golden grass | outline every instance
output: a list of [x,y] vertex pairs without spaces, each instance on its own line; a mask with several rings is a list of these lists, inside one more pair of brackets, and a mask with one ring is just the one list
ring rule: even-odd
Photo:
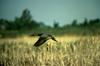
[[[43,45],[37,48],[35,47],[33,47],[33,45],[38,38],[39,37],[30,37],[24,36],[24,37],[9,39],[11,38],[1,39],[0,40],[0,65],[9,66],[100,66],[100,40],[99,42],[100,37],[98,36],[87,36],[89,37],[85,36],[84,37],[82,36],[64,36],[56,37],[59,42],[57,43],[51,40],[48,41]],[[48,47],[47,45],[48,43]]]

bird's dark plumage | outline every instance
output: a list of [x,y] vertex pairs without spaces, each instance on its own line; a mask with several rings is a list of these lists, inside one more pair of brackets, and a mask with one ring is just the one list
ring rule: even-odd
[[52,35],[44,33],[33,33],[29,36],[40,36],[36,43],[33,45],[36,47],[40,46],[48,40],[51,39],[57,42],[57,41]]

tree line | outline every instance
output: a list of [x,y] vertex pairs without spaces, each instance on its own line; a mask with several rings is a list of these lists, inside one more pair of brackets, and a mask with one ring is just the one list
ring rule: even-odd
[[77,20],[72,20],[74,21],[70,24],[69,25],[67,24],[61,27],[60,27],[58,22],[54,22],[53,27],[45,25],[43,22],[37,22],[36,20],[32,19],[32,17],[30,11],[28,9],[24,9],[22,12],[21,16],[19,17],[17,17],[13,20],[15,21],[12,21],[4,19],[0,19],[0,30],[29,30],[39,28],[55,28],[53,29],[58,28],[56,29],[63,28],[67,28],[68,26],[73,27],[90,27],[88,28],[93,27],[100,27],[100,19],[99,18],[95,19],[88,20],[86,17],[83,22],[80,23],[79,24]]

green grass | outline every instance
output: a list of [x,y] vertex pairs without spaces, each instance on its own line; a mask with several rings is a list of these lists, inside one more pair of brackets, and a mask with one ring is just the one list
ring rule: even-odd
[[[22,41],[14,39],[13,40],[11,39],[9,40],[5,39],[1,39],[0,42],[0,65],[9,66],[100,66],[100,43],[99,38],[100,40],[99,36],[97,37],[93,37],[89,36],[91,37],[81,37],[80,39],[73,41],[73,40],[69,42],[68,43],[66,39],[61,39],[64,40],[59,42],[59,43],[49,41],[45,43],[45,44],[40,47],[39,48],[33,47],[33,42],[34,44],[35,40],[32,42],[31,42],[27,40],[27,42],[25,42],[25,40]],[[59,38],[57,38],[59,41],[60,36]],[[48,47],[46,44],[49,44]]]

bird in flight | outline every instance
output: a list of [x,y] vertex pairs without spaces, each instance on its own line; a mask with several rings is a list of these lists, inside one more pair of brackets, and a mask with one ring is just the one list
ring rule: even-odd
[[55,39],[56,38],[52,36],[52,35],[44,33],[33,33],[29,36],[39,36],[39,38],[34,45],[35,47],[39,47],[40,46],[48,40],[51,39],[57,42],[59,42]]

